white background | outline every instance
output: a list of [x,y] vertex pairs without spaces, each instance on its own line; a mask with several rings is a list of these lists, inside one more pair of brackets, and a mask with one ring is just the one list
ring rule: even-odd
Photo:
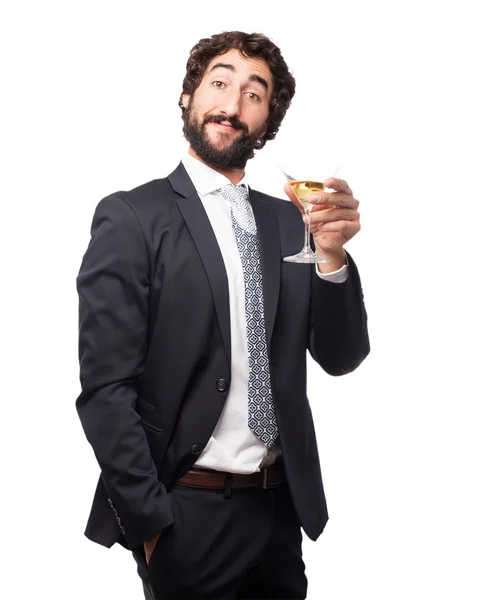
[[477,37],[471,1],[330,2],[101,2],[89,2],[11,2],[0,13],[1,82],[2,360],[1,482],[2,598],[134,599],[143,597],[133,560],[123,548],[104,549],[82,537],[99,471],[74,409],[78,392],[76,275],[87,244],[93,209],[103,196],[169,174],[185,150],[178,101],[189,50],[202,37],[230,29],[267,33],[279,46],[297,81],[297,95],[275,142],[269,142],[250,165],[251,184],[270,193],[282,189],[273,163],[300,155],[338,166],[361,201],[362,231],[348,247],[359,265],[369,317],[372,354],[354,374],[332,379],[311,363],[308,380],[331,519],[317,544],[305,538],[304,554],[309,580],[309,598],[327,600],[478,600],[479,530],[477,383],[478,298],[477,293],[478,148]]

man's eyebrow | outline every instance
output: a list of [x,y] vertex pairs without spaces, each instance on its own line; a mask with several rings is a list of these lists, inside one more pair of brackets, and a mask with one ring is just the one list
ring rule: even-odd
[[254,81],[260,83],[266,89],[264,90],[268,90],[268,82],[263,78],[257,75],[253,74],[249,77],[250,82],[251,81]]
[[[210,73],[216,69],[220,68],[224,68],[229,70],[235,73],[236,69],[233,64],[223,63],[215,63],[209,71]],[[268,89],[268,82],[263,78],[256,74],[252,74],[249,78],[250,81],[254,81],[261,84],[267,91]]]
[[225,68],[232,71],[232,72],[236,72],[236,67],[235,69],[234,65],[225,63],[217,63],[213,65],[209,71],[210,72],[211,72],[216,69],[221,68]]

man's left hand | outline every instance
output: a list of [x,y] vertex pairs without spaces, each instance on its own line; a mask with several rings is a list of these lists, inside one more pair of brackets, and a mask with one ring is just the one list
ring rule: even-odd
[[[314,238],[316,250],[327,257],[337,264],[341,261],[344,265],[345,258],[344,245],[360,231],[360,215],[358,211],[359,201],[354,198],[353,193],[346,181],[336,178],[329,179],[324,183],[334,192],[321,192],[312,194],[310,200],[313,205],[310,216],[311,222],[311,232]],[[304,214],[303,209],[287,182],[283,188],[291,200]],[[304,219],[308,218],[304,215]]]

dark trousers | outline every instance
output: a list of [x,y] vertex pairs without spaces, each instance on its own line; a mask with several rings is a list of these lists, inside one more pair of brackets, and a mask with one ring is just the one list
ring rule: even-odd
[[307,581],[302,554],[302,534],[286,482],[268,491],[260,488],[232,489],[230,497],[222,491],[193,488],[176,485],[170,493],[175,522],[161,534],[148,566],[142,548],[133,552],[143,584],[146,600],[208,600],[261,599],[305,600],[307,590]]

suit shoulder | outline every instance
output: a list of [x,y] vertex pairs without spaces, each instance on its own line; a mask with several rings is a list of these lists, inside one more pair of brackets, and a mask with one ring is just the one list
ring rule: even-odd
[[148,182],[127,191],[118,191],[107,197],[109,198],[122,198],[133,207],[137,206],[170,196],[172,191],[172,187],[167,177]]
[[104,211],[117,213],[126,212],[142,213],[147,212],[153,208],[158,207],[160,199],[163,202],[173,197],[173,189],[167,177],[159,179],[156,179],[136,187],[129,190],[119,190],[103,198],[98,204],[95,212]]

